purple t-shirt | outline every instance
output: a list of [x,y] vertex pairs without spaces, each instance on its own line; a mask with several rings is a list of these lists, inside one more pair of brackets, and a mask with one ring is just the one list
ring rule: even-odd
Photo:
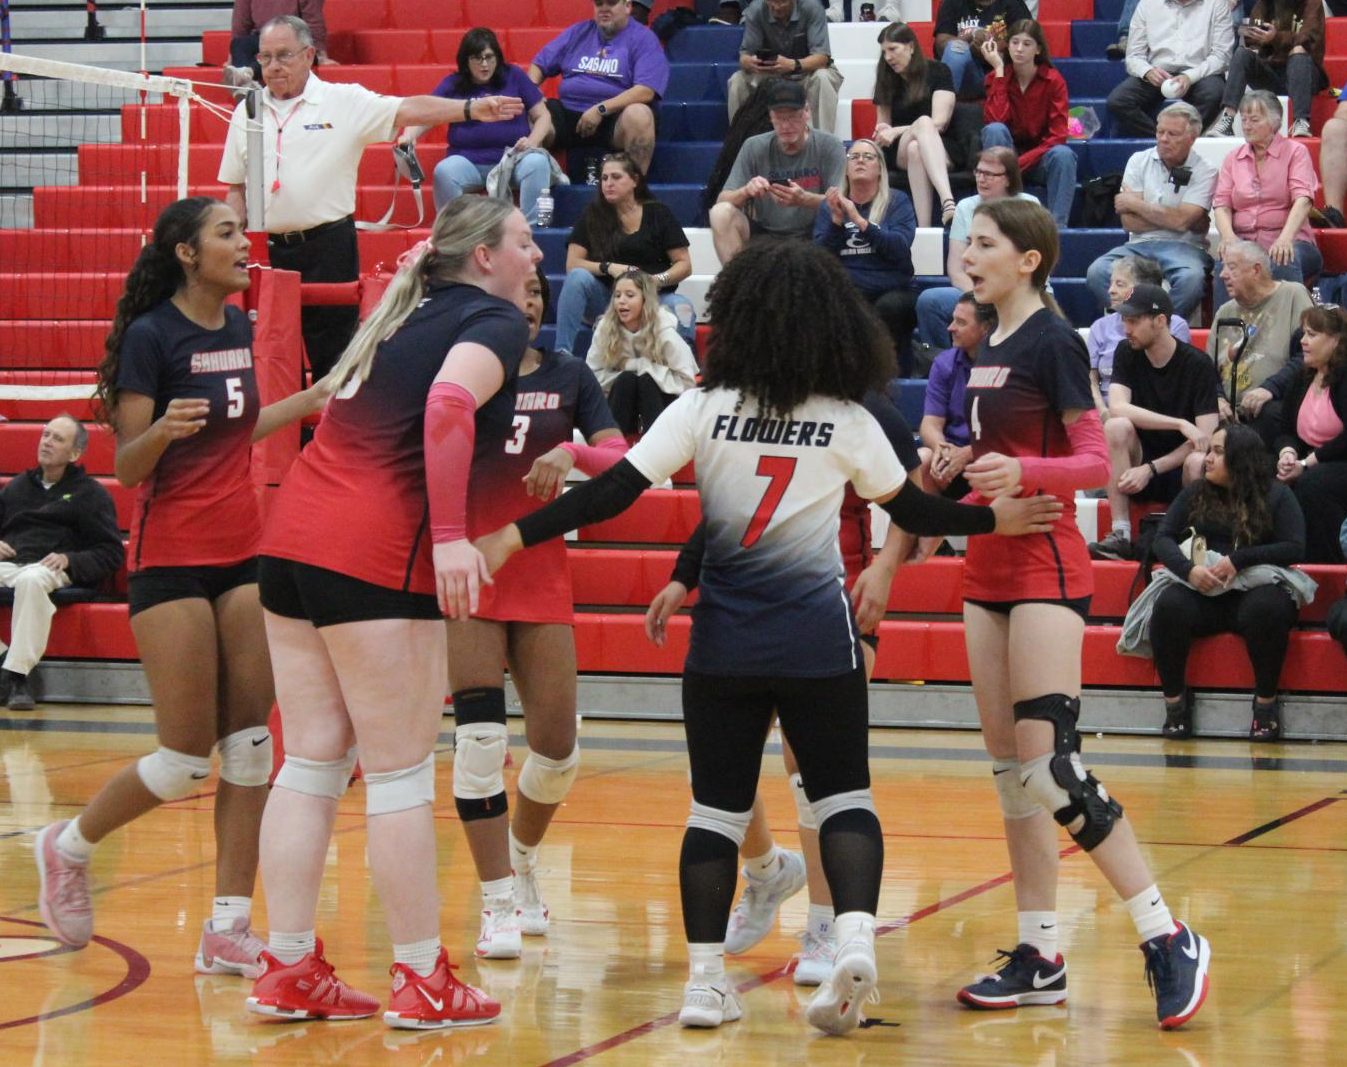
[[475,86],[466,94],[457,88],[460,79],[456,72],[447,75],[433,91],[432,95],[448,99],[466,99],[497,95],[520,97],[524,103],[525,112],[510,121],[490,123],[474,120],[450,124],[449,132],[449,148],[447,155],[460,154],[475,164],[493,164],[499,161],[504,151],[531,132],[528,113],[542,98],[541,92],[518,66],[506,65],[501,88],[493,88],[488,85]]
[[610,39],[604,39],[593,19],[573,24],[544,47],[532,61],[546,76],[563,75],[558,98],[567,110],[581,112],[638,84],[652,89],[658,99],[664,95],[670,74],[668,62],[658,39],[648,28],[633,20]]
[[965,391],[971,372],[972,365],[964,351],[956,347],[940,352],[930,368],[924,402],[923,414],[946,419],[943,429],[944,439],[960,447],[970,444],[970,434],[965,411]]

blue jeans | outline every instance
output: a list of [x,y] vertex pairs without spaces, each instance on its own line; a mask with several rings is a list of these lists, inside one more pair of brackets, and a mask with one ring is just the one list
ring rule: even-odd
[[[470,191],[485,190],[487,176],[496,164],[476,164],[461,155],[448,155],[436,165],[433,175],[434,203],[437,211],[446,203]],[[530,225],[537,225],[537,200],[543,189],[550,186],[550,163],[545,155],[534,152],[522,157],[513,171],[511,185],[519,191],[520,208]]]
[[955,93],[959,96],[970,96],[981,98],[984,94],[984,81],[986,70],[972,51],[968,42],[957,38],[947,43],[939,59],[948,67],[951,74]]
[[1118,37],[1128,36],[1131,20],[1139,4],[1139,0],[1124,0],[1123,6],[1120,15],[1118,30]]
[[1107,294],[1114,262],[1126,256],[1133,255],[1148,258],[1159,264],[1164,273],[1176,315],[1190,319],[1201,302],[1205,289],[1206,274],[1211,265],[1211,257],[1204,251],[1186,242],[1169,240],[1154,240],[1129,243],[1115,247],[1091,263],[1087,272],[1087,286],[1102,308],[1107,306]]
[[[1060,228],[1065,228],[1068,224],[1075,193],[1077,164],[1075,154],[1066,145],[1056,145],[1049,149],[1033,167],[1023,174],[1024,184],[1044,184],[1047,188],[1047,207]],[[981,144],[983,149],[999,146],[1015,148],[1011,131],[1004,123],[990,123],[981,130]]]
[[956,305],[962,293],[958,288],[947,286],[926,289],[919,293],[916,302],[916,315],[920,340],[941,350],[953,347],[948,327]]
[[[574,351],[575,339],[584,325],[591,325],[603,314],[609,303],[611,291],[599,278],[582,268],[570,270],[565,278],[557,304],[556,324],[554,345],[556,350],[583,358],[586,353]],[[661,294],[660,303],[674,314],[678,322],[678,333],[692,346],[695,340],[695,309],[690,299],[677,293]]]
[[[1293,242],[1294,257],[1291,263],[1284,265],[1272,264],[1272,278],[1276,280],[1286,280],[1302,283],[1308,288],[1311,280],[1315,278],[1321,273],[1323,266],[1322,254],[1313,242],[1298,240]],[[1229,299],[1229,294],[1219,276],[1223,265],[1221,261],[1216,261],[1213,273],[1213,294],[1214,308],[1218,308]]]

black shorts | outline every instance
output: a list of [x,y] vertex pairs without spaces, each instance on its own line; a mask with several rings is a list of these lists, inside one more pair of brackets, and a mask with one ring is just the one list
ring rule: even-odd
[[586,137],[579,134],[576,128],[583,113],[571,111],[562,106],[558,99],[546,99],[546,105],[552,120],[555,132],[554,149],[568,149],[574,147],[612,147],[614,134],[619,117],[619,113],[611,113],[603,116],[598,126],[593,133]]
[[129,615],[133,616],[159,604],[184,599],[204,599],[212,602],[236,587],[258,583],[258,566],[256,557],[251,557],[240,562],[221,566],[150,567],[131,574],[128,580]]
[[345,623],[385,619],[410,619],[438,621],[443,618],[434,596],[393,589],[366,582],[335,571],[298,562],[264,555],[258,559],[261,603],[264,609],[276,615],[310,622],[317,628]]
[[872,651],[877,652],[879,644],[879,634],[877,631],[871,633],[861,634],[859,638],[860,641],[870,647]]
[[1009,615],[1014,607],[1024,604],[1047,604],[1063,606],[1088,621],[1091,596],[1076,598],[1026,598],[1017,600],[997,601],[966,599],[966,603],[973,604],[986,610],[1005,615]]

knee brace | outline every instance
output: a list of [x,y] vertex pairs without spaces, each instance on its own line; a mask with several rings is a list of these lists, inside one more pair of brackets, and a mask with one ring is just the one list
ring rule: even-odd
[[142,782],[149,791],[161,801],[172,801],[188,795],[204,780],[210,776],[211,763],[209,757],[195,757],[160,746],[156,751],[141,758],[137,763],[137,772]]
[[813,807],[805,793],[801,774],[796,773],[789,776],[789,784],[797,812],[797,822],[799,827],[804,830],[817,831],[818,825]]
[[1051,813],[1085,851],[1091,851],[1106,839],[1123,813],[1122,806],[1109,796],[1102,784],[1083,766],[1080,757],[1080,736],[1076,726],[1079,715],[1079,699],[1059,694],[1050,694],[1014,704],[1014,720],[1039,720],[1049,722],[1054,728],[1054,751],[1029,761],[1021,767],[1021,779],[1026,793]]
[[503,772],[508,746],[504,690],[496,686],[455,691],[453,697],[456,722],[453,785],[456,809],[464,822],[504,815],[508,809]]
[[266,726],[257,726],[235,732],[219,740],[217,747],[220,757],[220,776],[222,780],[238,786],[252,787],[266,785],[272,771],[273,753],[271,734]]
[[434,756],[432,752],[416,765],[392,771],[382,772],[365,771],[364,777],[366,788],[366,812],[368,816],[389,814],[412,809],[422,805],[433,805],[435,793],[434,772]]
[[994,782],[1003,815],[1006,820],[1017,820],[1031,817],[1043,810],[1040,804],[1026,791],[1022,777],[1022,766],[1017,760],[994,760],[993,765]]
[[752,810],[741,812],[729,812],[701,804],[694,800],[686,824],[689,829],[701,829],[731,840],[737,849],[743,844],[752,816]]
[[578,741],[569,755],[559,760],[543,756],[530,750],[519,775],[517,784],[519,793],[538,804],[551,805],[560,803],[567,795],[577,774],[580,756]]
[[829,818],[844,811],[853,810],[867,811],[878,818],[870,789],[866,788],[839,793],[811,802],[814,816],[820,831]]
[[273,784],[277,787],[311,796],[336,800],[341,798],[347,790],[357,758],[357,752],[353,746],[342,758],[329,761],[315,761],[287,754]]

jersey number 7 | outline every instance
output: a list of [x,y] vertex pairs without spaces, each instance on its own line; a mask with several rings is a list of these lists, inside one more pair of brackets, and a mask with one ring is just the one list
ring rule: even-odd
[[758,461],[756,475],[770,480],[741,540],[741,548],[750,548],[760,540],[770,523],[786,492],[795,471],[797,459],[793,457],[762,455]]

